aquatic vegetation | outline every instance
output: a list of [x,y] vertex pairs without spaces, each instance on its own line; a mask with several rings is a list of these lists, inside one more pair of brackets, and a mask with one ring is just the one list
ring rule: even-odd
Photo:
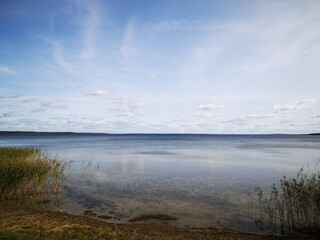
[[55,193],[59,192],[62,183],[66,177],[65,171],[68,166],[68,164],[61,161],[58,157],[50,156],[45,152],[37,148],[16,148],[2,147],[0,150],[0,201],[18,199],[29,196],[33,196],[45,193]]
[[256,222],[262,229],[267,230],[276,235],[280,234],[285,236],[307,234],[316,234],[320,232],[320,174],[319,170],[311,173],[302,169],[297,174],[295,178],[287,178],[285,175],[280,181],[280,185],[273,184],[273,186],[268,196],[265,196],[263,190],[258,187],[255,192],[255,203],[258,210],[258,214]]

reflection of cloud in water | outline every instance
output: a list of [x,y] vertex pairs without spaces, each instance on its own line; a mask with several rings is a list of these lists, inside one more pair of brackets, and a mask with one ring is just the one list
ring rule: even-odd
[[102,171],[97,171],[93,174],[96,176],[94,176],[97,181],[98,185],[99,184],[102,182],[104,182],[111,178],[112,175],[110,173]]
[[152,155],[176,155],[177,153],[166,151],[138,151],[133,154],[137,154]]
[[118,170],[120,174],[126,174],[129,172],[142,172],[144,169],[144,159],[139,157],[139,155],[134,158],[131,157],[126,154],[122,155],[123,154],[119,155],[118,154],[117,158],[119,165],[118,164],[118,169],[114,169],[114,170]]
[[[320,155],[320,139],[308,136],[234,136],[178,135],[168,136],[158,135],[120,136],[106,135],[102,136],[60,135],[38,135],[30,139],[20,137],[12,141],[12,145],[43,146],[51,153],[60,155],[67,161],[74,160],[70,185],[71,192],[64,194],[65,210],[71,213],[75,203],[82,214],[88,206],[95,213],[104,213],[113,218],[109,221],[124,221],[141,214],[166,214],[179,218],[176,222],[179,226],[204,226],[219,225],[236,229],[246,226],[248,209],[248,192],[259,186],[268,189],[273,182],[278,182],[282,175],[294,174],[303,166],[309,165],[314,166]],[[91,168],[81,172],[82,161],[92,162]]]

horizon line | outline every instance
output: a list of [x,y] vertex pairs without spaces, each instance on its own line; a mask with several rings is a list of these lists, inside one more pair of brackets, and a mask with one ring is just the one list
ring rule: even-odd
[[0,134],[52,134],[90,134],[111,135],[320,135],[320,133],[186,133],[176,133],[172,132],[164,133],[143,133],[139,132],[133,133],[135,132],[121,133],[116,133],[96,132],[85,132],[65,131],[35,131],[21,130],[17,131],[11,130],[0,130]]

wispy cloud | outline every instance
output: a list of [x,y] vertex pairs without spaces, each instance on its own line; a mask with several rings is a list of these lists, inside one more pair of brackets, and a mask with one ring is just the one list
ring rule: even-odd
[[[275,1],[245,2],[243,10],[222,2],[220,14],[209,14],[201,9],[210,8],[200,1],[195,1],[173,16],[167,12],[167,5],[161,2],[157,8],[148,8],[148,14],[142,13],[146,8],[137,4],[135,8],[123,9],[123,1],[72,0],[65,4],[58,3],[50,9],[43,6],[47,14],[40,14],[23,5],[20,10],[28,14],[22,18],[16,12],[9,16],[13,27],[23,23],[24,31],[17,32],[18,36],[9,36],[17,31],[8,32],[1,39],[5,44],[0,45],[0,77],[1,86],[0,103],[0,114],[7,115],[13,109],[24,114],[25,119],[8,119],[5,126],[18,127],[20,122],[26,129],[31,123],[45,129],[47,125],[54,129],[54,123],[61,129],[70,130],[85,129],[127,131],[140,131],[146,129],[151,132],[162,131],[219,132],[223,133],[255,131],[284,131],[289,124],[299,124],[306,118],[314,117],[314,121],[319,121],[319,90],[320,34],[319,1]],[[27,21],[31,14],[36,14],[37,21]],[[42,42],[30,36],[41,36]],[[13,37],[18,37],[14,44],[9,40]],[[15,10],[16,2],[9,3]],[[49,119],[58,115],[62,119]],[[19,61],[9,57],[19,56]],[[6,22],[0,22],[1,26],[7,26]],[[48,24],[47,28],[41,28],[42,24]],[[292,125],[288,131],[295,131]],[[182,7],[183,2],[175,4]],[[232,15],[226,9],[232,10]]]
[[87,95],[92,96],[103,97],[108,95],[108,91],[107,91],[103,89],[98,89],[100,90],[97,90],[93,92],[86,94]]
[[117,114],[117,116],[122,117],[128,118],[140,116],[144,115],[142,109],[144,106],[144,102],[131,99],[124,97],[123,98],[119,98],[114,102],[118,103],[118,107],[114,108],[114,110]]
[[274,111],[277,112],[286,112],[295,111],[307,108],[310,108],[314,102],[314,100],[304,99],[306,100],[297,101],[293,103],[287,104],[275,104],[273,107]]
[[191,29],[195,27],[195,26],[199,26],[200,21],[189,21],[182,19],[180,20],[175,20],[163,21],[151,24],[152,28],[157,31],[172,31],[182,29]]
[[[314,10],[310,11],[310,8],[306,8],[301,11],[296,8],[290,8],[285,4],[281,6],[280,3],[279,9],[275,9],[274,15],[270,18],[262,17],[253,22],[247,23],[247,27],[240,30],[237,35],[248,39],[248,43],[252,42],[254,48],[258,47],[253,43],[256,43],[260,45],[261,50],[257,51],[239,65],[239,69],[249,74],[260,74],[275,68],[291,66],[296,64],[301,58],[308,59],[317,59],[317,55],[319,52],[319,45],[314,41],[320,37],[319,22],[319,12]],[[282,7],[287,9],[286,13],[279,11]],[[308,10],[308,14],[303,14],[304,10]],[[249,51],[253,47],[247,46]],[[306,58],[307,52],[310,55]],[[312,47],[314,52],[310,52]],[[300,32],[299,36],[296,32]]]
[[53,101],[45,102],[41,103],[41,106],[46,108],[57,109],[63,109],[68,107],[68,104],[55,100],[57,101]]
[[45,112],[49,109],[43,108],[37,108],[39,109],[34,109],[29,112],[31,113],[38,113]]
[[[241,88],[236,83],[240,79],[248,83],[247,88],[255,88],[255,91],[264,91],[260,89],[262,85],[272,82],[275,86],[281,82],[295,82],[304,77],[304,75],[309,76],[310,72],[319,73],[314,64],[315,62],[319,62],[320,45],[318,40],[320,36],[320,30],[319,11],[315,10],[320,7],[314,0],[300,8],[295,4],[284,3],[277,5],[271,4],[260,9],[253,13],[254,21],[250,18],[245,18],[225,19],[222,21],[205,22],[196,28],[206,27],[205,31],[195,32],[196,39],[189,49],[189,53],[185,58],[181,65],[181,69],[184,79],[208,79],[207,82],[217,83],[219,86],[227,85],[229,81],[234,83],[234,88]],[[173,21],[171,24],[176,27],[180,27],[188,25],[180,21]],[[292,75],[292,79],[286,79],[284,75]],[[296,67],[297,75],[291,72]],[[274,74],[281,70],[281,76]],[[310,79],[309,82],[315,82],[315,79]],[[266,90],[273,89],[269,85]],[[295,87],[287,86],[290,89]],[[222,79],[225,79],[225,85]]]
[[88,2],[85,9],[82,10],[86,10],[86,14],[84,18],[83,29],[83,43],[84,47],[80,55],[81,59],[90,59],[95,57],[97,52],[96,47],[101,27],[102,16],[101,15],[101,6],[98,6],[96,1],[92,1]]
[[78,75],[80,70],[76,65],[69,61],[67,59],[64,52],[64,48],[60,41],[56,41],[48,40],[51,44],[53,48],[52,52],[53,58],[53,59],[57,65],[61,67],[64,70],[72,74]]
[[5,66],[0,66],[0,73],[2,73],[11,74],[15,72],[9,68]]
[[153,74],[149,76],[149,79],[152,80],[158,80],[158,76],[155,74]]
[[0,113],[0,118],[7,118],[12,117],[16,115],[16,112],[5,112],[1,114]]
[[245,116],[245,118],[250,119],[256,119],[267,118],[271,118],[275,116],[275,114],[271,113],[266,113],[264,114],[249,114]]
[[195,110],[206,111],[210,111],[222,109],[224,108],[224,105],[220,104],[203,104],[199,105],[199,106],[195,108]]
[[[220,104],[200,104],[199,106],[195,107],[185,113],[191,114],[189,115],[194,116],[201,119],[204,118],[209,118],[214,116],[216,117],[218,116],[217,111],[224,109],[224,105]],[[184,114],[184,112],[181,113]]]
[[40,98],[36,97],[28,97],[30,98],[26,98],[21,102],[26,103],[36,102],[40,100]]
[[125,57],[128,58],[132,56],[136,53],[137,50],[135,44],[135,31],[136,17],[132,17],[128,22],[124,31],[121,43],[120,50],[121,54]]
[[18,98],[23,95],[19,94],[15,94],[13,95],[0,95],[0,100],[1,98],[4,99],[13,99]]

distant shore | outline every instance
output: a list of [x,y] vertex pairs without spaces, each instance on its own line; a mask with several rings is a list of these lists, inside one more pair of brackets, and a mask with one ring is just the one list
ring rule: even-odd
[[88,133],[72,132],[45,132],[29,131],[0,131],[0,134],[33,134],[31,135],[36,134],[55,134],[53,135],[60,134],[104,134],[104,135],[108,133]]
[[27,134],[34,135],[39,135],[43,134],[54,135],[197,135],[228,136],[244,136],[248,135],[257,136],[279,136],[283,135],[285,136],[296,135],[294,136],[301,135],[303,136],[308,135],[320,135],[320,133],[316,133],[294,134],[278,133],[264,134],[259,134],[261,133],[253,134],[226,134],[204,133],[102,133],[96,132],[98,133],[92,132],[74,132],[70,131],[66,132],[62,131],[61,132],[39,131],[0,131],[0,135],[3,134],[16,134],[29,135]]

